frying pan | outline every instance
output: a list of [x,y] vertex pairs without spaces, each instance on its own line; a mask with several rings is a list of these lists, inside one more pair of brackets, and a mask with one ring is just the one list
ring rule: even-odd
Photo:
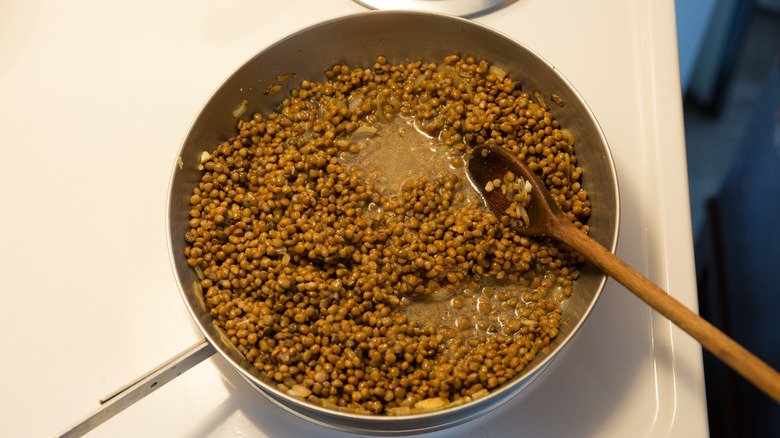
[[[492,29],[461,18],[433,13],[405,11],[372,11],[345,16],[308,27],[282,39],[250,58],[219,86],[200,111],[186,135],[175,160],[169,187],[167,215],[167,232],[170,260],[183,300],[204,336],[203,340],[141,378],[101,400],[102,407],[66,431],[62,436],[77,436],[91,429],[194,365],[216,353],[229,362],[250,385],[281,408],[310,421],[338,430],[375,435],[394,435],[435,431],[469,421],[495,408],[517,394],[536,378],[575,335],[595,304],[607,279],[596,267],[585,264],[571,294],[562,306],[564,322],[557,337],[514,379],[479,399],[460,405],[432,412],[399,416],[357,414],[326,408],[287,394],[260,372],[235,349],[220,329],[215,326],[200,294],[194,286],[197,276],[184,257],[185,234],[189,229],[190,194],[202,176],[198,166],[202,152],[213,150],[215,146],[236,134],[237,115],[248,119],[255,113],[269,114],[302,80],[325,81],[324,71],[341,62],[354,67],[369,68],[380,54],[393,64],[419,60],[438,63],[453,53],[485,60],[500,67],[526,91],[539,90],[544,97],[554,93],[566,104],[550,106],[554,117],[576,137],[578,164],[583,170],[583,185],[588,191],[593,207],[589,223],[591,237],[613,252],[617,238],[619,207],[617,177],[606,140],[593,114],[577,91],[556,68],[530,49]],[[295,72],[295,79],[277,82],[276,77]],[[273,84],[283,86],[277,93],[266,93]],[[245,102],[245,111],[234,111]]]

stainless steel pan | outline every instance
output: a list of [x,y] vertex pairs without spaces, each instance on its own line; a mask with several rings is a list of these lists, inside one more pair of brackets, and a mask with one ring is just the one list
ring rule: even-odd
[[[201,153],[235,134],[236,121],[232,111],[244,101],[248,102],[245,118],[256,112],[268,113],[303,80],[325,80],[324,71],[339,62],[368,68],[380,54],[394,63],[420,59],[436,62],[453,53],[466,54],[500,66],[527,90],[539,89],[547,97],[553,92],[565,101],[565,107],[552,106],[555,117],[576,137],[578,162],[584,170],[584,184],[590,194],[593,207],[589,224],[592,237],[611,250],[616,245],[619,207],[616,174],[606,140],[593,114],[576,90],[557,69],[527,47],[491,29],[467,20],[444,15],[405,11],[384,11],[349,15],[309,27],[287,37],[258,53],[237,69],[210,97],[194,121],[176,157],[170,182],[167,215],[170,258],[184,302],[205,336],[204,340],[145,376],[101,401],[102,407],[66,432],[73,436],[80,435],[215,352],[219,353],[259,392],[293,414],[332,428],[366,434],[389,435],[437,430],[468,421],[493,409],[518,393],[543,371],[554,357],[573,337],[594,306],[606,280],[603,274],[591,266],[585,266],[572,294],[563,307],[565,324],[547,350],[537,356],[522,373],[511,382],[472,402],[435,412],[405,416],[374,416],[346,413],[317,406],[280,391],[247,361],[212,323],[212,319],[193,285],[197,276],[186,263],[184,234],[188,229],[191,191],[200,179],[198,168]],[[296,79],[283,82],[284,89],[272,96],[264,94],[276,76],[296,72]]]

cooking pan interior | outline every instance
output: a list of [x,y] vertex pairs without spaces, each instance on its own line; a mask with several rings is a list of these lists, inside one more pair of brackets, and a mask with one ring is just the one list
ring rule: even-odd
[[[335,428],[363,433],[390,434],[438,429],[465,421],[490,410],[518,392],[536,376],[571,338],[591,310],[605,282],[605,276],[593,267],[586,264],[571,296],[564,304],[563,324],[557,337],[515,380],[481,399],[459,406],[430,413],[398,417],[358,415],[327,409],[290,396],[280,391],[234,349],[215,326],[193,284],[197,277],[186,261],[184,235],[188,230],[191,191],[200,179],[198,168],[201,154],[236,134],[236,121],[232,112],[245,100],[247,111],[241,116],[246,119],[256,112],[269,113],[303,80],[325,81],[324,71],[339,62],[355,67],[369,68],[380,54],[393,63],[422,60],[438,63],[452,53],[486,60],[500,67],[526,91],[540,90],[544,97],[555,92],[566,104],[562,107],[551,103],[553,115],[575,136],[578,163],[583,169],[583,186],[588,190],[593,208],[589,223],[592,238],[613,251],[617,237],[618,213],[618,191],[613,162],[604,136],[589,108],[569,82],[552,66],[528,48],[490,29],[466,20],[437,14],[400,11],[383,11],[350,15],[313,26],[289,36],[258,53],[237,69],[214,93],[199,112],[184,140],[170,182],[168,217],[168,235],[171,260],[182,295],[192,315],[210,342],[251,383],[283,407],[310,420]],[[282,90],[272,95],[265,92],[274,84],[282,84]],[[296,73],[293,79],[276,83],[277,76]]]

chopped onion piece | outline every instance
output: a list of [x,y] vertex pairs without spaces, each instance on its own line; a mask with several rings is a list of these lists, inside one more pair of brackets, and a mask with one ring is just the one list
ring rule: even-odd
[[430,410],[442,408],[446,406],[448,402],[444,398],[440,397],[432,397],[434,398],[429,398],[421,400],[415,403],[414,407],[418,409],[426,410]]
[[348,103],[348,107],[350,110],[354,110],[361,106],[363,103],[363,99],[361,95],[357,94],[351,98]]
[[521,217],[526,227],[530,225],[530,219],[525,208],[522,208],[520,212],[521,213]]
[[195,295],[203,310],[205,311],[207,307],[206,306],[205,300],[203,292],[202,287],[199,281],[195,281],[193,282],[193,286],[195,293]]
[[402,415],[407,415],[411,413],[411,408],[408,406],[399,406],[397,407],[393,407],[387,408],[388,414],[389,415],[401,416]]
[[237,119],[238,118],[242,116],[246,111],[248,102],[245,99],[241,104],[236,107],[232,112],[233,117]]
[[442,288],[433,292],[428,299],[435,301],[440,301],[445,300],[451,298],[454,292],[452,289],[446,288]]
[[565,103],[565,101],[556,94],[554,93],[552,93],[550,97],[551,97],[551,100],[559,106],[562,107],[564,107]]
[[417,76],[413,82],[413,88],[415,88],[415,89],[420,86],[423,80],[425,80],[425,75],[423,74],[421,74]]
[[471,86],[469,81],[465,81],[465,86],[468,98],[467,100],[470,102],[473,102],[474,98],[474,92]]
[[369,138],[377,133],[377,128],[370,126],[365,126],[365,125],[357,128],[353,133],[350,139],[350,143],[354,143],[361,140]]
[[484,388],[480,390],[471,395],[472,400],[475,400],[484,396],[488,394],[488,389],[486,388]]
[[271,96],[276,94],[282,89],[282,85],[276,84],[272,84],[264,93],[265,95],[269,95]]
[[439,63],[437,67],[436,71],[442,73],[446,73],[450,74],[455,72],[455,70],[454,66],[446,64],[447,63]]
[[287,392],[289,395],[304,398],[308,397],[312,392],[311,390],[302,385],[294,384]]
[[488,71],[489,74],[493,74],[498,77],[499,80],[503,80],[506,77],[507,73],[506,71],[494,65],[491,65]]
[[388,101],[395,111],[401,110],[400,109],[402,105],[402,102],[400,97],[394,95],[390,97]]
[[573,136],[569,130],[567,129],[560,129],[560,131],[561,135],[566,139],[567,143],[569,146],[573,145],[575,141]]
[[295,77],[298,75],[295,73],[286,73],[288,74],[284,74],[277,76],[275,80],[278,82],[281,82]]
[[452,78],[452,82],[454,87],[458,87],[462,79],[460,75],[453,69],[450,73],[450,77]]
[[547,107],[547,105],[540,91],[538,90],[533,90],[533,95],[535,98],[539,106],[543,108]]

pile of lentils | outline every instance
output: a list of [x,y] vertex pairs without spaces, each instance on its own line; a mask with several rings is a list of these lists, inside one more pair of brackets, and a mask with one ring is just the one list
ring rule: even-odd
[[[202,178],[191,194],[190,224],[185,255],[200,279],[195,284],[215,322],[247,360],[289,394],[325,406],[358,413],[399,415],[443,408],[474,400],[515,377],[559,332],[562,312],[549,290],[568,296],[583,259],[569,248],[546,239],[525,237],[513,231],[507,217],[497,217],[463,193],[468,181],[454,173],[433,179],[411,178],[392,194],[376,189],[369,174],[356,166],[343,166],[345,156],[371,146],[361,139],[375,126],[400,118],[408,119],[464,161],[474,146],[492,142],[514,153],[539,174],[566,215],[586,233],[590,206],[587,194],[581,187],[572,135],[560,127],[540,93],[526,93],[499,68],[473,58],[450,55],[440,63],[415,62],[392,65],[381,55],[369,69],[337,65],[325,73],[327,80],[320,84],[304,80],[271,114],[253,114],[237,123],[238,134],[202,155]],[[451,323],[421,324],[406,313],[404,307],[441,299],[443,292],[454,311],[475,302],[474,314],[504,311],[497,324],[471,324],[467,312]],[[485,307],[481,295],[491,295],[494,305]],[[554,94],[551,101],[563,104]]]

